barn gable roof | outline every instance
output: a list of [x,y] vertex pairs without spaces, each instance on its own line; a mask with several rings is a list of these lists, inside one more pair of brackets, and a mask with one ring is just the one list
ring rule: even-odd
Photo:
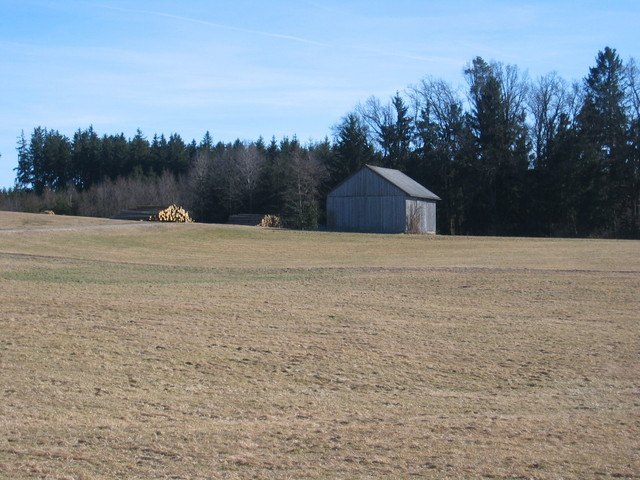
[[368,165],[365,167],[376,173],[411,197],[435,200],[441,200],[441,198],[405,174],[398,170]]

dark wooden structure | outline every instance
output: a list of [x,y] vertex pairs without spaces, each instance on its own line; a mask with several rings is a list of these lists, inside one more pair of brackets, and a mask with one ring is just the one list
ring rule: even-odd
[[152,216],[157,215],[161,211],[168,207],[167,205],[161,206],[145,205],[147,206],[138,206],[131,209],[121,211],[112,217],[110,218],[119,220],[140,221],[148,221]]
[[367,165],[330,192],[327,199],[327,225],[329,230],[342,231],[378,233],[436,233],[436,202],[441,199],[429,190],[398,170]]

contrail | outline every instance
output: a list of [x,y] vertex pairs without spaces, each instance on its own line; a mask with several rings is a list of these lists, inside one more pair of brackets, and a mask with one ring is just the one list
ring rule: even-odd
[[108,6],[102,6],[105,8],[131,13],[136,13],[164,17],[194,23],[231,30],[269,37],[276,38],[325,47],[329,45],[323,43],[298,37],[288,35],[236,27],[198,19],[160,12],[145,10],[134,10]]

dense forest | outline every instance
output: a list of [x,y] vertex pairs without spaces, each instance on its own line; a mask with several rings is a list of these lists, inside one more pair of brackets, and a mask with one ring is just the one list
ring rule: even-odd
[[596,55],[595,64],[581,82],[571,84],[554,73],[532,80],[519,67],[474,58],[464,71],[465,89],[457,89],[442,80],[427,78],[386,100],[373,97],[358,105],[334,126],[332,138],[304,145],[294,138],[216,144],[208,131],[200,141],[187,143],[177,134],[153,136],[149,141],[140,130],[132,139],[121,134],[99,136],[92,127],[77,131],[71,139],[55,130],[37,127],[28,139],[23,132],[18,142],[18,162],[15,188],[0,192],[0,209],[32,211],[51,209],[59,213],[109,217],[122,209],[138,205],[178,203],[188,209],[197,221],[220,222],[235,213],[272,213],[281,215],[290,228],[316,228],[324,222],[325,194],[366,163],[400,169],[443,198],[438,207],[438,232],[444,234],[483,235],[586,236],[617,238],[640,238],[640,71],[634,59],[624,63],[615,50],[607,47]]

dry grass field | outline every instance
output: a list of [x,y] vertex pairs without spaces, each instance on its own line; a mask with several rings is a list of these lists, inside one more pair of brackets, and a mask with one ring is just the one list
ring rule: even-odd
[[357,235],[194,224],[150,224],[0,212],[0,479],[349,479],[372,478],[496,479],[585,479],[640,478],[640,241],[470,238],[396,235]]

